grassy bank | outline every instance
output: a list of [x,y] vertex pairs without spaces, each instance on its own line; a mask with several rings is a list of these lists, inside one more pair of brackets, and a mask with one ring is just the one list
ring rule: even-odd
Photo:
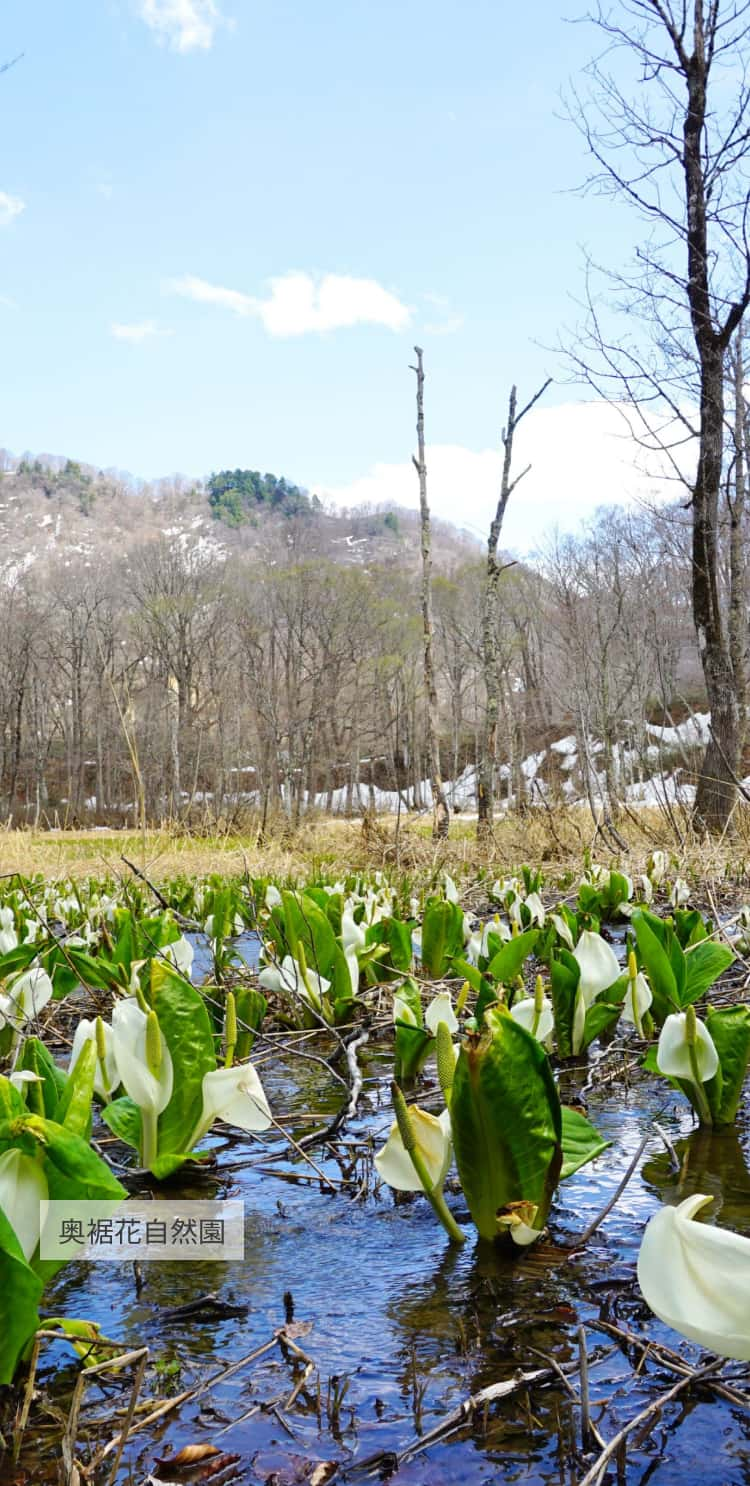
[[643,870],[650,852],[658,847],[670,853],[673,870],[696,880],[743,886],[750,880],[750,812],[739,815],[733,836],[718,840],[697,839],[684,819],[669,820],[658,810],[643,810],[618,820],[614,832],[597,826],[588,810],[578,808],[531,812],[498,820],[490,844],[477,844],[475,821],[454,818],[446,842],[433,843],[429,817],[342,820],[322,817],[307,820],[294,831],[279,824],[262,839],[257,830],[192,834],[169,825],[143,833],[103,830],[77,831],[0,831],[0,873],[44,874],[48,878],[130,873],[125,858],[155,881],[165,881],[181,874],[269,875],[295,881],[320,871],[336,874],[375,868],[412,877],[419,884],[446,870],[460,878],[483,871],[497,874],[516,871],[524,862],[543,869],[548,877],[578,869],[586,856],[634,875]]

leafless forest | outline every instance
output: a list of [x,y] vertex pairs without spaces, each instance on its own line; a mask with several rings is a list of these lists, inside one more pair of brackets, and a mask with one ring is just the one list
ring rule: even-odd
[[[204,491],[173,484],[135,490],[79,471],[15,472],[8,458],[3,484],[6,572],[0,591],[4,642],[0,684],[0,774],[3,816],[21,822],[133,823],[142,809],[150,820],[180,817],[233,820],[250,811],[297,818],[310,805],[343,811],[384,803],[382,791],[400,792],[400,808],[429,807],[417,515],[399,512],[262,516],[256,526],[234,530],[211,518]],[[659,510],[607,510],[578,538],[550,539],[536,560],[504,566],[498,581],[494,654],[499,704],[495,765],[497,803],[517,806],[606,794],[613,804],[636,782],[662,769],[689,781],[695,760],[687,750],[658,750],[647,724],[673,724],[705,705],[690,608],[690,523],[683,501]],[[432,588],[440,761],[449,801],[467,811],[476,809],[474,781],[485,719],[483,624],[486,557],[478,540],[434,526]],[[566,735],[576,739],[576,765],[553,749],[532,773],[523,762]],[[88,499],[81,500],[81,478],[90,480]],[[721,530],[729,554],[729,517]]]

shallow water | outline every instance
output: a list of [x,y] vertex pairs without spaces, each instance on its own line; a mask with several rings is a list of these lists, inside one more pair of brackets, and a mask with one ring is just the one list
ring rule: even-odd
[[[214,962],[210,939],[203,933],[186,932],[185,937],[193,946],[194,956],[191,972],[191,980],[199,986],[212,977]],[[257,969],[259,963],[262,941],[260,934],[254,930],[247,930],[242,934],[226,941],[227,946],[249,970]]]
[[[240,1456],[238,1480],[283,1483],[307,1479],[301,1461],[337,1460],[339,1480],[391,1479],[400,1483],[569,1483],[584,1475],[578,1409],[560,1382],[518,1392],[448,1438],[396,1467],[384,1460],[369,1473],[360,1464],[380,1452],[401,1451],[467,1396],[514,1373],[546,1365],[541,1352],[561,1365],[577,1359],[577,1326],[586,1322],[593,1409],[606,1439],[676,1379],[651,1361],[643,1369],[593,1324],[603,1318],[677,1348],[694,1363],[701,1353],[656,1322],[640,1299],[634,1265],[644,1223],[663,1201],[676,1202],[696,1189],[716,1194],[719,1222],[750,1233],[750,1146],[747,1124],[719,1134],[693,1133],[691,1111],[662,1083],[626,1067],[635,1061],[614,1044],[603,1055],[598,1080],[587,1092],[588,1114],[613,1147],[560,1188],[547,1240],[511,1253],[475,1243],[460,1191],[448,1199],[470,1238],[462,1250],[453,1249],[423,1199],[395,1201],[388,1188],[354,1201],[352,1186],[323,1193],[317,1174],[292,1152],[263,1175],[256,1168],[283,1150],[282,1140],[216,1139],[220,1195],[242,1196],[246,1212],[245,1264],[144,1264],[145,1285],[137,1296],[132,1272],[107,1265],[70,1265],[47,1294],[49,1312],[88,1317],[131,1347],[147,1341],[153,1359],[181,1364],[177,1390],[264,1344],[285,1321],[284,1292],[292,1293],[295,1320],[311,1324],[299,1344],[320,1370],[320,1397],[314,1379],[282,1419],[267,1410],[239,1420],[254,1404],[287,1399],[299,1372],[276,1349],[129,1443],[116,1480],[141,1482],[157,1457],[188,1442],[209,1442]],[[626,1480],[673,1486],[693,1477],[714,1486],[750,1483],[750,1416],[708,1394],[696,1392],[668,1406],[651,1434],[628,1449]],[[291,1110],[315,1110],[325,1120],[346,1096],[322,1066],[294,1056],[275,1057],[262,1050],[256,1060],[273,1108],[296,1139],[310,1125],[289,1123]],[[315,1148],[310,1154],[324,1173],[341,1183],[356,1142],[381,1142],[390,1126],[386,1056],[373,1053],[359,1115],[346,1129],[337,1160]],[[602,1210],[647,1130],[653,1135],[640,1170],[584,1250],[571,1254],[562,1247]],[[209,1293],[248,1308],[245,1316],[165,1321],[161,1312]],[[679,1175],[652,1124],[655,1118],[677,1147]],[[343,1403],[336,1415],[331,1378],[348,1381]],[[164,1397],[170,1387],[150,1373],[147,1393]],[[55,1480],[52,1463],[41,1462],[35,1481]],[[582,1086],[584,1075],[565,1074],[565,1087]],[[188,1183],[162,1191],[197,1196]],[[55,1395],[65,1395],[66,1374],[55,1378]],[[99,1418],[109,1405],[92,1390]],[[614,1465],[604,1481],[618,1480]]]

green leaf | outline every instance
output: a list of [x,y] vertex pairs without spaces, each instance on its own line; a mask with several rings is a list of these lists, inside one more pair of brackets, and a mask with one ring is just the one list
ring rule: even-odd
[[721,1009],[709,1009],[706,1018],[706,1026],[715,1044],[720,1066],[717,1075],[704,1085],[714,1122],[718,1125],[731,1124],[735,1120],[750,1059],[750,1007],[744,1004]]
[[600,1154],[611,1145],[610,1141],[605,1140],[583,1114],[564,1105],[562,1111],[562,1141],[563,1157],[560,1180],[565,1180],[581,1167]]
[[67,1078],[65,1089],[60,1098],[54,1118],[61,1125],[86,1139],[90,1137],[92,1118],[92,1107],[97,1059],[96,1043],[89,1039],[83,1046],[72,1071]]
[[264,995],[255,988],[247,986],[239,986],[235,992],[235,996],[238,1025],[238,1036],[235,1054],[236,1061],[243,1061],[248,1057],[255,1041],[255,1033],[259,1030],[265,1016],[268,1004]]
[[586,1012],[581,1046],[582,1050],[588,1048],[595,1039],[604,1031],[613,1027],[619,1019],[625,994],[630,980],[626,972],[604,992],[600,994]]
[[202,996],[170,965],[163,961],[154,961],[152,968],[152,1002],[172,1059],[174,1074],[173,1092],[169,1103],[158,1119],[158,1154],[165,1155],[190,1150],[190,1140],[202,1114],[202,1083],[204,1075],[217,1067],[210,1019]]
[[538,937],[539,930],[535,928],[527,930],[506,942],[490,962],[487,973],[499,984],[510,984],[520,972],[527,957],[533,949]]
[[43,1104],[43,1112],[47,1118],[56,1119],[59,1101],[64,1095],[68,1080],[65,1072],[58,1067],[42,1041],[36,1037],[29,1037],[24,1042],[17,1066],[18,1070],[33,1072],[42,1080],[40,1087]]
[[394,917],[387,917],[368,927],[365,936],[367,946],[374,945],[383,945],[387,947],[388,954],[373,963],[372,968],[376,981],[388,981],[410,971],[413,957],[412,942],[412,930],[410,924]]
[[11,1384],[22,1353],[40,1325],[38,1310],[44,1284],[27,1263],[12,1227],[0,1209],[0,1384]]
[[190,1152],[158,1154],[151,1164],[150,1170],[156,1179],[162,1181],[167,1179],[183,1166],[186,1162],[194,1159]]
[[[636,910],[630,919],[635,933],[641,961],[647,973],[653,996],[651,1012],[657,1022],[662,1025],[669,1014],[680,1009],[681,1004],[678,984],[670,958],[653,927],[653,915],[647,915],[644,910]],[[660,928],[663,932],[667,926],[660,923]],[[679,951],[679,946],[675,940],[675,946]]]
[[125,1195],[125,1190],[106,1164],[84,1139],[55,1122],[31,1115],[25,1128],[39,1141],[51,1200],[105,1200]]
[[114,965],[99,955],[94,957],[80,950],[73,948],[66,951],[70,966],[83,985],[103,989],[125,988],[125,982],[121,967]]
[[341,946],[336,943],[331,973],[331,983],[329,995],[337,1015],[337,1020],[341,1020],[338,1008],[345,1002],[351,1005],[355,993],[352,986],[352,980],[347,959]]
[[580,968],[574,956],[567,949],[560,949],[553,953],[550,963],[550,986],[555,1024],[555,1031],[558,1055],[562,1058],[573,1057],[573,1033],[576,998],[580,977]]
[[497,1214],[514,1202],[527,1201],[537,1205],[536,1227],[544,1223],[558,1178],[562,1159],[560,1101],[547,1057],[539,1043],[503,1010],[488,1015],[489,1025],[465,1039],[458,1058],[451,1097],[451,1120],[455,1155],[463,1190],[479,1234],[483,1239],[493,1239],[498,1235]]
[[102,1118],[116,1137],[139,1152],[141,1141],[141,1115],[139,1107],[127,1096],[123,1096],[110,1102],[102,1111]]
[[395,1071],[396,1081],[405,1085],[412,1081],[423,1067],[434,1041],[432,1035],[421,1027],[415,1027],[403,1022],[397,1022],[395,1034]]
[[423,919],[421,961],[429,978],[439,979],[448,973],[452,959],[461,953],[464,945],[463,922],[463,913],[458,904],[445,900],[432,900],[426,906]]
[[332,926],[325,912],[308,895],[283,892],[282,897],[287,946],[283,952],[292,954],[294,958],[299,959],[299,943],[303,945],[308,967],[324,978],[330,979],[336,950],[339,946]]
[[682,1002],[683,1007],[694,1002],[712,986],[722,973],[734,962],[735,956],[729,947],[704,938],[685,953],[686,973]]

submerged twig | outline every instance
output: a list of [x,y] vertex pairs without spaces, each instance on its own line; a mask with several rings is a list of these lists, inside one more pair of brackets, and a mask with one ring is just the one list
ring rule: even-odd
[[564,1243],[560,1246],[569,1250],[575,1250],[584,1245],[598,1228],[618,1201],[632,1177],[651,1137],[650,1131],[642,1139],[618,1187],[605,1205],[580,1236],[568,1243]]
[[577,1486],[597,1486],[609,1460],[618,1453],[629,1435],[637,1428],[655,1418],[667,1404],[693,1384],[708,1376],[723,1364],[723,1359],[717,1359],[698,1370],[693,1371],[656,1399],[633,1418],[609,1441],[592,1466],[581,1479]]

